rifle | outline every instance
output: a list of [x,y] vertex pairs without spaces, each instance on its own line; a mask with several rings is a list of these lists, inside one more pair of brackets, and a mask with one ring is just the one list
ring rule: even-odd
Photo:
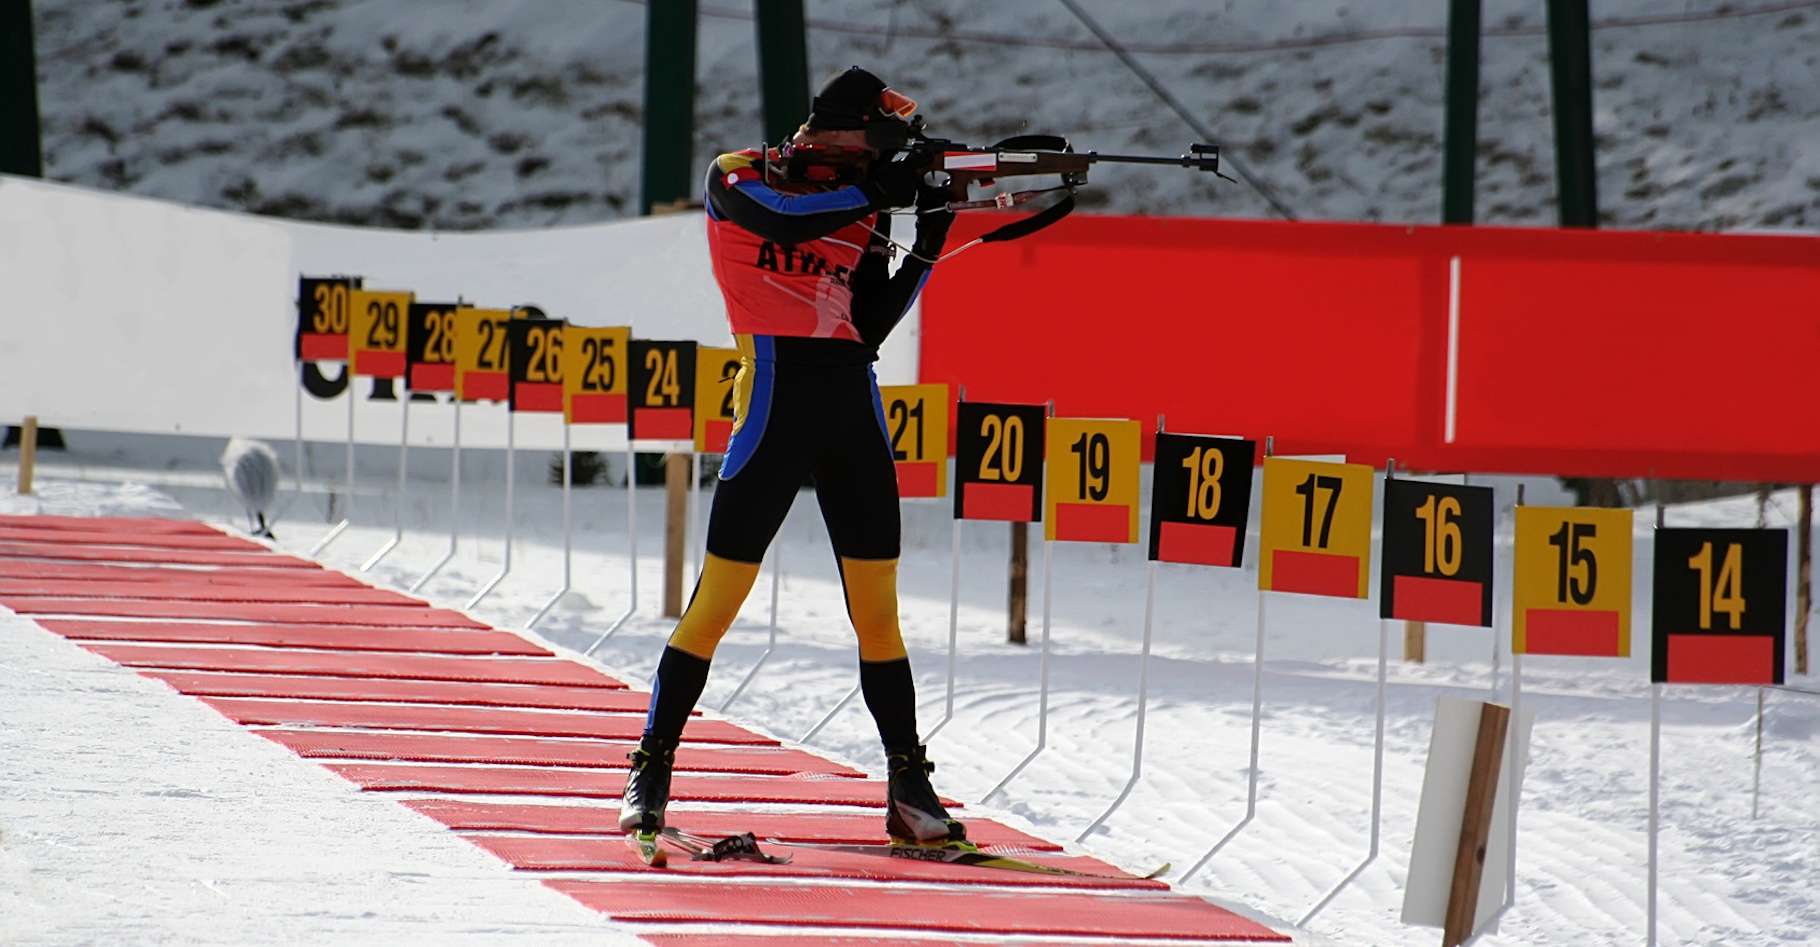
[[[926,168],[925,181],[949,191],[948,211],[991,208],[1006,209],[1027,203],[1043,195],[1061,193],[1061,198],[1035,214],[996,229],[967,244],[1003,241],[1026,236],[1059,221],[1075,208],[1074,191],[1088,183],[1088,172],[1094,164],[1108,163],[1179,167],[1211,173],[1224,180],[1234,181],[1220,171],[1220,148],[1216,145],[1195,143],[1181,156],[1103,154],[1093,151],[1075,152],[1067,138],[1055,135],[1029,134],[1013,136],[986,147],[974,147],[951,140],[926,137],[921,115],[911,120],[902,160]],[[988,198],[976,199],[971,196],[971,185],[991,186],[998,178],[1054,174],[1061,179],[1056,186],[998,193]]]
[[[1016,208],[1045,195],[1059,194],[1062,198],[1024,219],[1015,220],[942,255],[947,258],[971,246],[1027,237],[1074,212],[1074,191],[1087,185],[1087,172],[1095,164],[1146,164],[1208,172],[1222,180],[1233,180],[1219,170],[1219,145],[1191,143],[1185,155],[1102,155],[1097,151],[1077,151],[1062,135],[1016,135],[981,149],[947,138],[928,138],[921,114],[906,124],[891,124],[900,131],[885,144],[883,161],[897,154],[902,162],[925,169],[925,181],[948,192],[947,210]],[[786,147],[782,150],[792,177],[824,180],[853,159],[849,149],[822,149],[815,146]],[[1062,179],[1055,187],[1004,191],[981,200],[971,196],[974,183],[989,188],[998,178],[1054,175]]]

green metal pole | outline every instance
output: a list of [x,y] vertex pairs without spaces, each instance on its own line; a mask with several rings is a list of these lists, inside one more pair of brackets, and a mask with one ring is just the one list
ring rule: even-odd
[[694,165],[693,150],[697,23],[697,0],[655,0],[648,5],[646,57],[645,121],[642,172],[641,213],[649,214],[654,206],[689,198],[699,170]]
[[803,0],[754,0],[765,142],[775,143],[787,139],[807,117],[810,105],[808,61]]
[[1555,126],[1560,225],[1566,227],[1596,227],[1598,218],[1594,153],[1589,0],[1548,0],[1548,23]]
[[1471,224],[1474,219],[1478,104],[1480,81],[1481,0],[1450,0],[1446,73],[1443,187],[1443,223]]
[[42,177],[40,119],[37,100],[34,43],[30,0],[0,0],[0,173],[34,177]]

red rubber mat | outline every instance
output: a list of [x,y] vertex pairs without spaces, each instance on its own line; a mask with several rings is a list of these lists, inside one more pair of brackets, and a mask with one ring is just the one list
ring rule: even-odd
[[[628,753],[637,745],[634,741],[564,740],[514,737],[470,736],[386,732],[262,730],[259,734],[308,758],[334,758],[388,761],[572,767],[623,770],[629,768]],[[708,748],[688,746],[677,749],[675,763],[677,771],[778,776],[806,774],[863,778],[861,772],[798,750],[724,747]]]
[[[953,947],[984,943],[977,941],[958,942],[952,939],[928,939],[917,937],[907,937],[836,935],[754,935],[742,932],[735,934],[721,932],[660,934],[640,934],[640,940],[662,947],[724,947],[731,942],[743,945],[784,945],[788,947],[899,947]],[[1044,938],[1039,947],[1115,947],[1104,940],[1076,941]]]
[[620,688],[587,687],[416,680],[172,671],[140,671],[142,675],[163,681],[182,693],[197,696],[248,697],[462,705],[598,711],[621,713],[643,713],[648,707],[649,695]]
[[488,629],[484,624],[453,611],[420,606],[261,604],[222,602],[181,602],[53,598],[29,596],[0,596],[0,601],[22,614],[50,614],[314,624],[345,624],[388,627]]
[[[623,840],[624,833],[617,825],[617,809],[599,805],[538,805],[435,798],[405,799],[405,805],[453,829],[476,831],[503,831],[581,835],[604,835]],[[764,838],[820,843],[875,843],[885,840],[882,816],[877,814],[695,811],[685,808],[671,808],[667,821],[686,831],[717,837],[750,831]],[[966,820],[969,837],[979,844],[1032,851],[1059,851],[1061,846],[989,820],[973,818]]]
[[190,670],[209,670],[351,677],[566,685],[590,687],[621,688],[625,685],[585,665],[558,659],[422,655],[375,652],[332,652],[254,648],[213,648],[120,644],[83,644],[85,648],[126,666]]
[[257,585],[272,588],[369,588],[361,582],[336,572],[318,569],[273,568],[249,567],[183,568],[69,562],[47,562],[0,558],[0,578],[10,579],[71,580],[97,580],[146,583],[167,582],[214,585]]
[[742,922],[811,927],[855,927],[1011,935],[1043,935],[1271,942],[1288,942],[1290,938],[1205,901],[1184,896],[1131,895],[1114,898],[1077,892],[1042,892],[899,890],[881,887],[751,884],[732,884],[715,879],[698,885],[621,879],[607,882],[558,879],[544,883],[617,920],[639,922],[725,923],[735,918]]
[[286,588],[263,584],[214,584],[198,582],[130,582],[102,580],[18,579],[0,578],[0,598],[134,599],[179,602],[221,602],[338,605],[393,605],[417,608],[427,607],[427,602],[390,590],[367,587],[322,587]]
[[266,647],[327,649],[331,650],[419,652],[433,654],[493,654],[550,657],[552,652],[507,632],[468,630],[425,630],[321,625],[222,624],[142,621],[136,622],[44,619],[38,624],[64,637],[81,640],[96,640],[254,645]]
[[1136,878],[1096,859],[1078,856],[1045,855],[1038,858],[1045,864],[1112,876],[1104,879],[1041,874],[803,848],[775,847],[771,853],[791,855],[789,864],[767,864],[745,860],[695,861],[675,852],[666,869],[655,869],[643,863],[624,839],[570,838],[551,836],[467,836],[468,840],[521,870],[662,873],[668,876],[700,876],[716,878],[804,878],[857,881],[942,883],[997,886],[1167,891],[1164,882]]
[[[626,780],[624,773],[543,768],[377,764],[325,764],[327,768],[369,791],[396,791],[571,796],[620,799]],[[671,797],[674,801],[855,806],[883,809],[886,784],[881,781],[831,777],[805,777],[678,776],[672,782]],[[955,808],[959,804],[943,800],[945,805]]]
[[54,543],[0,541],[0,557],[51,560],[240,567],[269,567],[295,569],[321,570],[321,566],[315,562],[262,549],[255,552],[220,552],[203,550],[153,549],[126,547],[66,546]]
[[0,540],[50,545],[84,545],[121,546],[167,549],[257,551],[268,551],[265,547],[251,541],[220,533],[142,532],[119,530],[64,528],[51,529],[0,525]]
[[194,520],[141,517],[79,517],[33,514],[0,515],[0,527],[73,531],[120,531],[131,534],[160,533],[221,535],[222,531],[205,523]]
[[[644,714],[565,713],[474,707],[449,707],[343,702],[284,701],[229,698],[200,698],[213,708],[241,724],[339,727],[553,737],[580,737],[616,740],[637,740],[643,732]],[[723,721],[694,718],[685,726],[685,741],[771,746],[778,743]]]

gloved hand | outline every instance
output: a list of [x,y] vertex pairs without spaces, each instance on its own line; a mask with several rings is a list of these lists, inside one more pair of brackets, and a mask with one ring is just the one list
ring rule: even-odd
[[949,229],[955,219],[955,213],[946,208],[950,195],[948,188],[921,183],[917,189],[915,205],[918,212],[914,250],[920,256],[933,258],[940,255]]
[[909,206],[916,200],[918,188],[922,175],[922,168],[901,161],[875,163],[871,176],[859,184],[875,209],[895,208]]

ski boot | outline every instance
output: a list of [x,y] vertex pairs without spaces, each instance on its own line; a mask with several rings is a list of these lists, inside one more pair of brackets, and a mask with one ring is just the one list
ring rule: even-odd
[[619,824],[622,830],[630,833],[632,842],[644,862],[657,867],[663,866],[666,859],[657,842],[664,828],[665,812],[669,797],[675,749],[674,745],[647,735],[628,757],[632,764],[623,794]]
[[966,846],[965,825],[950,817],[929,781],[935,765],[926,758],[925,747],[917,745],[887,751],[888,775],[886,829],[894,844],[924,846]]

